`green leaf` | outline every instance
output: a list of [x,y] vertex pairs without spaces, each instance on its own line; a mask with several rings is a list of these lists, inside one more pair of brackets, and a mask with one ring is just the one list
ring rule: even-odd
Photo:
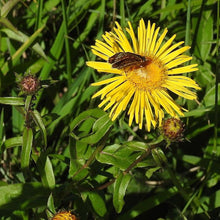
[[4,120],[4,108],[3,108],[0,115],[0,154],[2,151],[2,146],[5,140],[5,135]]
[[149,147],[146,145],[147,144],[143,142],[131,141],[124,144],[127,148],[128,148],[135,151],[147,151],[145,150]]
[[138,216],[151,209],[161,204],[176,194],[178,191],[174,186],[173,188],[169,188],[164,191],[158,193],[152,196],[150,196],[146,199],[139,202],[128,211],[121,215],[120,216],[117,220],[121,220],[134,219]]
[[206,10],[208,11],[203,11],[201,18],[199,17],[197,21],[197,22],[199,25],[199,27],[197,31],[196,45],[195,50],[195,54],[203,60],[203,62],[205,62],[209,56],[212,44],[213,36],[213,22],[212,11],[210,10]]
[[[17,30],[9,20],[3,17],[0,18],[0,23],[3,23],[1,24],[8,28],[12,30],[14,32],[19,32]],[[2,32],[2,29],[1,30]]]
[[21,168],[23,169],[28,167],[30,162],[30,156],[32,147],[33,139],[33,132],[31,128],[24,127],[26,128],[24,128],[23,137],[23,142],[21,156]]
[[[80,45],[82,41],[82,40],[86,39],[86,38],[93,29],[95,24],[96,24],[96,20],[100,17],[95,13],[91,13],[89,17],[87,19],[86,26],[79,36],[74,42],[73,44],[73,48],[76,50]],[[83,6],[84,10],[89,10],[91,6],[91,3],[94,4],[99,1],[92,0],[94,1],[91,2],[85,1],[84,4],[83,4],[78,7],[82,8]],[[100,5],[99,7],[96,8],[97,11],[100,11],[101,9]],[[80,4],[84,2],[82,1],[80,1],[81,2]],[[78,2],[79,3],[79,0]]]
[[49,188],[52,189],[55,187],[55,178],[52,165],[50,160],[46,153],[47,152],[42,152],[40,156],[37,161],[37,165],[41,178],[42,182],[44,186]]
[[202,158],[197,156],[191,155],[183,155],[183,156],[182,160],[190,164],[196,165],[200,164],[200,163],[202,159]]
[[37,182],[32,182],[34,183],[26,183],[12,184],[5,186],[1,186],[0,189],[0,209],[1,217],[6,215],[10,215],[14,210],[26,210],[31,208],[35,208],[45,206],[46,203],[49,195],[49,190],[44,188],[41,183]]
[[35,122],[39,127],[43,137],[44,143],[44,147],[48,146],[47,145],[47,136],[46,129],[44,125],[43,120],[40,114],[37,110],[33,110],[35,111],[31,111],[31,114]]
[[47,214],[51,219],[53,216],[52,212],[53,213],[57,213],[56,212],[54,204],[53,194],[51,193],[48,199],[47,204],[48,209]]
[[[16,134],[21,134],[23,131],[25,123],[24,122],[25,116],[24,118],[25,112],[25,108],[24,110],[23,106],[12,106],[12,119],[13,133]],[[12,96],[17,96],[16,92],[13,89],[12,94]]]
[[[176,4],[169,6],[168,6],[162,9],[158,10],[157,10],[151,14],[151,17],[156,16],[154,15],[161,14],[162,12],[166,12],[170,13],[172,12],[181,10],[186,8],[186,3],[184,2]],[[191,7],[193,6],[197,6],[201,7],[202,1],[204,0],[192,0],[191,3]],[[209,0],[208,2],[207,0],[207,5],[213,5],[218,0]]]
[[99,216],[103,217],[107,212],[107,210],[104,199],[102,197],[98,192],[89,192],[88,196],[94,210]]
[[188,112],[184,112],[184,116],[187,117],[191,117],[193,116],[200,117],[208,112],[210,112],[212,109],[212,107],[206,107],[202,106],[197,109],[193,110],[192,110]]
[[79,181],[85,178],[89,173],[89,169],[88,167],[84,168],[83,167],[85,163],[86,159],[87,159],[91,156],[92,152],[91,147],[92,146],[88,147],[87,144],[77,141],[76,142],[74,138],[70,137],[69,142],[69,150],[70,160],[69,177],[71,178],[73,177],[75,181]]
[[6,63],[2,66],[1,70],[4,76],[5,75],[8,73],[11,61],[12,63],[16,63],[23,53],[26,49],[30,47],[30,46],[40,34],[41,32],[44,28],[44,26],[43,26],[40,28],[24,42],[22,46],[13,54],[10,61],[4,62]]
[[136,153],[132,150],[128,148],[120,146],[121,145],[115,144],[114,145],[106,146],[104,150],[99,154],[96,155],[96,159],[101,163],[113,165],[123,170],[125,170],[140,154],[140,152]]
[[70,129],[71,131],[75,129],[75,127],[79,126],[79,124],[80,124],[88,118],[91,117],[91,118],[95,118],[95,119],[99,118],[105,114],[104,111],[98,108],[94,109],[91,109],[83,112],[76,117],[70,124]]
[[101,140],[104,136],[109,130],[111,127],[113,123],[107,114],[100,118],[94,123],[93,132],[92,134],[87,137],[83,138],[80,139],[81,142],[84,142],[90,144],[94,144]]
[[2,17],[6,17],[11,10],[20,0],[10,0],[6,2],[1,8],[0,14]]
[[[70,127],[71,131],[72,129],[71,136],[77,140],[80,140],[80,142],[89,143],[87,144],[92,144],[96,143],[108,132],[111,127],[113,123],[110,119],[109,117],[106,113],[99,109],[91,109],[93,110],[89,110],[82,113],[77,117],[74,120],[70,125]],[[92,131],[90,134],[83,132],[83,135],[79,135],[77,136],[73,131],[75,127],[82,123],[86,123],[84,121],[86,120],[90,120],[91,124],[94,120],[91,121],[90,118],[97,119],[94,123],[93,126]]]
[[146,172],[145,174],[149,180],[151,177],[154,173],[155,172],[161,168],[162,167],[152,167],[154,168],[149,168]]
[[125,193],[131,178],[131,175],[127,173],[128,174],[124,174],[121,172],[117,178],[114,184],[113,202],[113,204],[117,213],[120,213],[124,205],[124,199]]
[[220,175],[217,173],[213,173],[209,180],[207,182],[207,187],[210,188],[214,187],[215,186],[219,183],[220,179]]
[[157,166],[162,167],[162,161],[160,159],[159,155],[158,155],[156,150],[154,149],[151,151],[152,155],[152,156],[157,165]]
[[[209,91],[207,91],[205,96],[204,97],[203,102],[204,100],[204,105],[208,107],[210,106],[214,106],[215,104],[215,93],[216,89],[214,85]],[[220,105],[220,95],[218,95],[218,105]],[[220,91],[220,84],[218,84],[218,91]]]
[[60,56],[61,52],[63,48],[64,36],[64,23],[61,24],[58,34],[56,34],[56,38],[52,47],[50,50],[51,57],[52,58],[48,57],[48,62],[46,63],[45,64],[41,72],[40,76],[41,80],[43,80],[47,79],[49,74],[54,66],[56,62]]
[[[29,39],[29,37],[20,31],[12,29],[14,28],[12,27],[9,28],[11,29],[1,29],[1,31],[5,33],[8,37],[9,38],[13,40],[20,41],[18,42],[24,43],[28,41]],[[48,59],[42,48],[39,44],[40,43],[36,43],[32,46],[31,46],[34,51],[38,54],[46,61],[48,61]]]
[[209,211],[213,211],[211,210],[216,209],[220,207],[220,190],[218,190],[212,194],[208,196],[203,199],[202,208],[201,206],[198,210],[198,213],[204,213],[204,210]]
[[0,104],[12,105],[19,106],[24,106],[24,98],[20,97],[0,97]]
[[20,146],[22,146],[23,142],[23,138],[21,135],[20,137],[16,137],[10,138],[5,140],[4,145],[4,146],[6,149],[9,148]]

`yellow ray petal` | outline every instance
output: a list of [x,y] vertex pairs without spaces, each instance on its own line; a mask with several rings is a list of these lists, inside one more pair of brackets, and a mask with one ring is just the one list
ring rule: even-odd
[[116,38],[119,44],[124,51],[129,52],[133,52],[133,50],[128,40],[127,39],[127,38],[123,32],[120,25],[116,22],[117,28],[114,28],[114,30],[117,35],[118,39]]
[[97,50],[93,49],[92,48],[92,53],[97,56],[107,61],[109,57],[109,56],[99,52]]
[[169,30],[165,29],[162,34],[159,38],[157,42],[156,43],[153,53],[154,54],[156,54],[162,42],[166,35],[166,34],[168,31]]
[[[103,101],[97,106],[100,108],[106,104],[106,103],[110,101],[110,97],[103,99]],[[106,110],[104,107],[104,111],[106,111],[108,108]]]
[[145,110],[146,126],[148,131],[150,131],[151,125],[152,124],[154,124],[155,120],[154,121],[154,117],[153,115],[151,106],[149,102],[149,98],[147,93],[144,94],[145,103],[145,107],[144,111]]
[[118,105],[118,103],[116,103],[112,108],[109,115],[113,122],[116,118],[115,115],[115,111]]
[[115,77],[100,81],[100,82],[93,83],[90,85],[94,86],[98,86],[107,84],[118,80],[121,80],[122,77],[120,76],[116,77]]
[[133,99],[130,107],[128,112],[129,116],[129,127],[132,123],[133,119],[135,115],[135,113],[134,112],[137,101],[136,89],[134,93],[134,98]]
[[163,60],[164,63],[168,63],[169,62],[175,58],[179,55],[190,49],[190,47],[189,46],[185,46],[179,49],[174,51],[166,56]]
[[116,88],[116,87],[122,83],[123,83],[123,80],[119,80],[115,81],[112,83],[106,86],[102,89],[93,95],[92,98],[94,98],[100,95],[101,95],[101,99],[105,98],[103,97],[105,96],[112,90]]
[[91,47],[93,48],[91,49],[93,49],[110,57],[113,55],[114,55],[114,53],[113,49],[109,50],[111,49],[107,48],[104,46],[100,44],[96,43],[96,45]]
[[151,39],[151,24],[149,20],[148,19],[148,23],[146,31],[146,39],[144,39],[145,43],[144,48],[144,54],[142,55],[146,55],[146,54],[149,50]]
[[[107,98],[102,100],[102,102],[97,106],[100,108],[108,102],[110,101],[110,97]],[[104,111],[106,111],[108,108],[106,110],[104,107]]]
[[199,90],[201,89],[195,81],[188,77],[184,76],[180,76],[182,75],[178,76],[168,76],[168,81],[167,79],[168,84],[170,82],[176,85],[181,86],[192,88]]
[[99,72],[112,73],[123,75],[125,74],[124,71],[114,68],[112,68],[111,64],[104,62],[91,61],[87,61],[86,64],[90,67],[94,68],[95,69]]
[[135,91],[132,91],[128,94],[120,101],[116,111],[117,111],[118,115],[119,114],[126,109],[127,106],[134,92]]
[[147,40],[146,46],[145,55],[151,55],[151,50],[152,52],[151,48],[153,47],[151,45],[153,40],[153,36],[155,28],[155,23],[153,23],[151,27],[151,28],[149,27],[150,25],[147,26],[150,28],[150,30],[149,30],[147,35],[147,39],[146,42]]
[[114,40],[111,35],[110,33],[106,32],[106,33],[102,35],[102,37],[109,46],[113,49],[114,41]]
[[167,72],[168,75],[172,75],[184,73],[188,73],[191,72],[199,70],[197,69],[199,68],[194,68],[198,66],[197,64],[191,64],[193,65],[184,66],[186,67],[181,67],[173,69],[172,69],[168,71]]
[[182,42],[177,43],[170,47],[160,55],[159,59],[160,57],[160,61],[161,59],[163,62],[163,57],[164,59],[167,55],[168,54],[172,51],[179,46],[184,43],[184,41],[180,41]]
[[173,35],[159,50],[155,55],[155,56],[159,58],[162,53],[166,50],[168,49],[166,48],[169,48],[176,36],[177,35]]
[[104,111],[108,110],[109,108],[113,106],[116,102],[115,100],[111,100],[111,97],[107,97],[108,100],[109,98],[109,103],[105,106]]
[[139,47],[138,52],[140,55],[144,55],[145,51],[146,35],[146,30],[145,23],[143,19],[141,19],[139,23],[138,31],[138,35]]
[[153,52],[155,48],[156,42],[156,40],[160,29],[159,26],[153,34],[153,37],[151,45],[149,49],[149,54],[150,56]]
[[167,113],[172,114],[171,116],[173,115],[174,118],[177,114],[175,113],[177,113],[182,116],[184,115],[181,110],[182,109],[179,105],[178,106],[175,102],[165,90],[161,90],[159,94],[163,101],[161,101],[161,105],[162,103],[164,108],[164,103],[166,106],[167,104],[170,112]]
[[134,53],[138,53],[138,43],[131,24],[132,23],[128,22],[129,28],[126,28],[126,30],[129,34],[132,40],[133,45],[133,49]]
[[135,94],[137,101],[135,107],[134,105],[135,111],[135,119],[137,124],[141,123],[140,122],[139,119],[140,105],[140,92],[138,89]]
[[177,58],[166,64],[166,68],[169,69],[173,68],[174,67],[189,61],[193,58],[191,57],[187,57],[183,58]]

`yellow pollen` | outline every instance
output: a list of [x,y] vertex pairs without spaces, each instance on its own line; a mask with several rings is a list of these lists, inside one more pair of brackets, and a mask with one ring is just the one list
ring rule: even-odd
[[151,61],[147,61],[146,65],[142,67],[138,67],[134,66],[130,67],[126,72],[128,82],[129,81],[136,87],[141,90],[146,90],[151,91],[151,90],[159,88],[163,84],[166,77],[166,71],[163,65],[159,62],[155,60],[149,60]]

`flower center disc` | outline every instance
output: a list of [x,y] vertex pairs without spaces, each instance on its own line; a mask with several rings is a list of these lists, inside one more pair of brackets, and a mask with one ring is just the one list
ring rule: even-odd
[[127,70],[125,72],[127,76],[127,80],[131,82],[135,87],[141,90],[146,90],[151,91],[151,90],[160,88],[163,83],[164,83],[166,76],[166,72],[163,66],[159,61],[151,59],[150,61],[147,57],[148,62],[147,60],[146,63],[143,67],[132,66]]

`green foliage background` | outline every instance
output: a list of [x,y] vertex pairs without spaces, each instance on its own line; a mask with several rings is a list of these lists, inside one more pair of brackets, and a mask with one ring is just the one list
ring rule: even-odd
[[[127,0],[108,0],[37,0],[33,1],[1,0],[0,21],[0,148],[1,157],[0,178],[0,219],[32,219],[49,219],[59,210],[71,210],[80,220],[93,219],[216,219],[220,218],[220,191],[219,187],[220,173],[220,145],[218,111],[219,103],[218,88],[220,61],[218,47],[219,33],[219,0],[213,0],[166,0],[157,1]],[[116,19],[124,28],[130,20],[135,30],[141,17],[147,22],[148,18],[162,29],[168,28],[167,38],[176,33],[176,41],[184,40],[186,45],[191,45],[190,53],[193,57],[193,62],[199,64],[199,71],[191,75],[203,89],[198,94],[199,103],[181,101],[189,110],[182,119],[186,123],[185,142],[172,144],[169,148],[165,148],[166,144],[156,131],[148,133],[144,130],[138,130],[135,125],[129,128],[126,113],[113,123],[109,119],[108,114],[97,108],[100,99],[90,99],[98,88],[89,86],[92,82],[108,77],[108,74],[99,74],[85,64],[87,60],[95,60],[90,47],[106,31],[110,31]],[[17,81],[26,73],[35,74],[42,82],[43,86],[33,101],[33,96],[20,96]],[[31,121],[27,127],[27,110],[29,110]]]

